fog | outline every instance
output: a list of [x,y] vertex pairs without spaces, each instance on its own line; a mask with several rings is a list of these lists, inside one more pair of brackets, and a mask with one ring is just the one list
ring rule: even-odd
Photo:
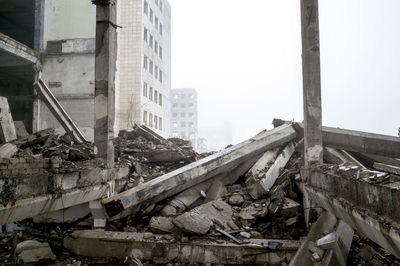
[[[232,123],[234,144],[251,137],[263,129],[272,127],[271,122],[274,117],[299,121],[303,120],[302,100],[301,43],[300,18],[300,0],[249,0],[245,1],[233,0],[169,0],[172,7],[172,88],[187,87],[196,88],[199,95],[199,127],[228,122]],[[396,135],[400,124],[399,102],[400,98],[400,0],[320,0],[320,23],[323,125],[332,126],[392,135]]]

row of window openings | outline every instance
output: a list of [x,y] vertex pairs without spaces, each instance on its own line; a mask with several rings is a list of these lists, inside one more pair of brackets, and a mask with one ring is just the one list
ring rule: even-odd
[[163,126],[163,122],[162,117],[158,117],[157,115],[152,116],[154,115],[151,113],[147,114],[149,113],[146,111],[144,111],[143,114],[143,124],[150,127],[154,127],[156,129],[162,130]]
[[[186,116],[186,113],[182,112],[181,114],[180,112],[180,117],[183,118],[187,117]],[[189,119],[190,118],[194,116],[194,113],[193,112],[189,112],[188,115]],[[177,118],[178,117],[178,113],[175,112],[172,114],[173,118]]]
[[149,98],[150,101],[154,101],[155,103],[160,105],[161,107],[163,103],[163,98],[161,93],[160,93],[156,90],[155,89],[153,93],[153,88],[148,86],[148,84],[144,82],[143,87],[143,96],[147,98]]
[[[194,122],[188,122],[187,125],[189,128],[194,127]],[[177,128],[179,125],[179,123],[178,122],[174,122],[173,124],[173,128]],[[181,122],[180,125],[180,127],[186,127],[186,122]]]
[[153,61],[149,59],[148,58],[145,54],[144,56],[144,60],[143,65],[144,69],[148,70],[150,74],[154,75],[154,77],[160,81],[162,84],[163,77],[163,73],[162,71],[157,65],[153,64]]
[[155,52],[162,60],[162,48],[160,44],[154,39],[152,34],[149,33],[147,28],[145,26],[144,29],[144,41],[149,44],[149,46],[152,50],[153,48]]
[[[186,104],[184,103],[180,103],[180,107],[182,108],[186,108]],[[188,106],[189,108],[194,107],[194,103],[188,103]],[[178,103],[173,103],[173,107],[176,108],[178,108]]]
[[[186,98],[186,94],[174,94],[173,97],[173,99],[178,99],[179,97],[183,99],[184,99]],[[194,94],[188,94],[188,96],[187,94],[188,98],[193,99],[194,99]]]
[[[180,132],[180,135],[179,132],[172,132],[172,137],[176,138],[180,137],[178,138],[186,139],[187,137],[187,136],[186,132]],[[190,132],[188,133],[188,137],[190,140],[194,140],[196,135],[195,132]]]
[[144,13],[148,16],[151,23],[152,24],[154,24],[155,28],[159,33],[162,37],[163,31],[163,26],[161,22],[159,20],[157,16],[155,16],[153,11],[149,6],[147,2],[148,1],[145,1],[144,8]]

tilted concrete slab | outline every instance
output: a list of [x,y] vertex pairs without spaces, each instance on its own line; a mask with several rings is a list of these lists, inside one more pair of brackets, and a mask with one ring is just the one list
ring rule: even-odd
[[[358,231],[363,236],[368,238],[385,249],[398,258],[400,258],[400,228],[399,224],[390,219],[381,217],[354,204],[349,201],[342,198],[336,197],[329,193],[316,188],[313,188],[308,185],[306,188],[306,192],[312,200],[318,203],[324,209],[345,222],[354,229]],[[396,206],[392,206],[391,209],[397,208]]]
[[16,131],[15,128],[10,108],[7,98],[3,97],[0,96],[0,142],[6,143],[17,139]]
[[290,141],[296,137],[296,133],[290,124],[270,130],[249,140],[217,153],[169,173],[110,198],[103,201],[107,214],[111,217],[118,215],[121,218],[130,214],[133,209],[142,203],[150,200],[154,203],[167,198],[184,190],[205,181],[222,173],[231,171],[238,165],[254,157],[258,154],[261,156],[265,151],[275,148],[285,143]]
[[[188,264],[204,264],[208,263],[225,264],[233,264],[238,265],[242,264],[261,265],[282,265],[282,263],[289,261],[300,245],[300,241],[286,240],[249,239],[249,243],[239,245],[231,242],[222,240],[217,241],[210,239],[196,239],[186,243],[182,243],[178,241],[171,241],[171,235],[158,235],[138,233],[117,232],[87,230],[85,231],[76,231],[64,239],[64,246],[78,255],[83,256],[110,258],[118,258],[122,259],[128,256],[141,260],[150,260],[161,263],[176,262]],[[275,251],[268,248],[269,241],[277,241],[283,245]]]
[[7,66],[29,64],[35,64],[39,59],[39,54],[35,51],[27,46],[15,40],[4,34],[0,33],[0,52],[9,58],[11,60],[3,60],[0,62],[0,66]]
[[[345,129],[329,127],[322,127],[323,133],[323,145],[343,150],[363,153],[368,154],[374,154],[389,157],[400,158],[400,138],[395,136],[391,136]],[[304,129],[303,127],[303,123],[291,122],[278,119],[274,119],[273,123],[275,127],[284,124],[293,124],[295,128],[297,128],[299,135],[303,134]]]

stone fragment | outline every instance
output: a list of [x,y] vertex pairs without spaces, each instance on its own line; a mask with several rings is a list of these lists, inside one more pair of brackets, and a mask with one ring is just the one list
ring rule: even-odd
[[16,145],[9,143],[5,143],[7,144],[0,145],[0,158],[10,158],[14,156],[18,151],[18,149]]
[[277,211],[277,215],[284,218],[290,218],[296,216],[298,216],[301,212],[302,207],[300,204],[293,200],[289,198],[285,197],[284,200],[282,207]]
[[230,203],[228,204],[235,205],[242,205],[244,202],[244,197],[242,195],[238,194],[235,194],[231,196],[228,201]]
[[256,218],[261,217],[265,217],[268,213],[268,208],[265,206],[258,204],[258,205],[253,203],[247,207],[241,210],[240,214],[239,212],[239,217],[243,220],[255,221]]
[[239,230],[239,228],[235,222],[231,220],[231,221],[228,222],[228,226],[233,230]]
[[48,243],[44,243],[34,240],[28,240],[18,244],[15,250],[18,258],[18,262],[22,264],[35,263],[39,263],[50,262],[55,261],[56,257],[52,251]]
[[147,232],[143,233],[143,239],[153,239],[154,235],[150,232]]
[[251,234],[247,232],[240,232],[240,235],[241,237],[249,239],[251,236]]
[[229,229],[228,222],[232,220],[232,210],[230,205],[222,201],[218,200],[215,200],[208,203],[199,206],[190,211],[186,212],[179,216],[174,219],[173,222],[177,227],[183,231],[188,233],[193,234],[203,235],[209,232],[211,228],[214,224],[217,225],[225,230]]
[[152,232],[157,233],[172,233],[177,231],[177,229],[175,225],[173,223],[173,218],[171,217],[153,216],[155,217],[152,217],[149,224],[149,228]]
[[209,202],[213,200],[221,199],[222,197],[226,195],[227,191],[227,190],[224,184],[219,180],[217,180],[212,183],[210,187],[207,191],[206,199],[205,202]]

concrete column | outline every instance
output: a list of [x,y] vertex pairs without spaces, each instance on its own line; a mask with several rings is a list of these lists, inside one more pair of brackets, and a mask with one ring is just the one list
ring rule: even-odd
[[304,140],[304,144],[305,166],[307,167],[315,163],[322,163],[323,157],[322,134],[321,90],[320,61],[319,27],[318,14],[318,0],[301,0],[301,17],[302,39],[302,54],[303,76],[303,91],[304,125],[304,131],[305,135]]
[[115,115],[115,75],[116,67],[117,45],[116,20],[117,16],[117,7],[116,0],[91,0],[96,6],[96,47],[95,70],[95,127],[94,132],[95,146],[97,147],[98,157],[105,159],[108,168],[114,167],[114,144],[113,146]]

